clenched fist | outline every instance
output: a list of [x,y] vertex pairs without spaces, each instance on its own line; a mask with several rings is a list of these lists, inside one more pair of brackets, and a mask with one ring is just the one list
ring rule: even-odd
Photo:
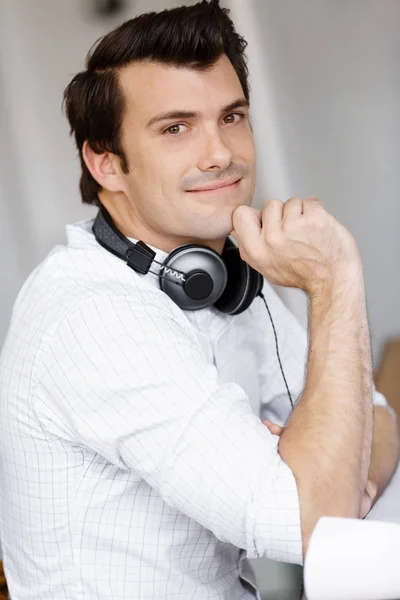
[[336,278],[347,274],[349,267],[355,263],[361,264],[358,250],[352,234],[328,212],[317,198],[309,197],[302,201],[300,198],[291,198],[285,203],[276,199],[269,200],[263,209],[259,210],[246,206],[240,206],[233,212],[233,229],[231,233],[238,243],[240,254],[243,260],[262,274],[274,284],[302,289],[312,295],[317,295]]

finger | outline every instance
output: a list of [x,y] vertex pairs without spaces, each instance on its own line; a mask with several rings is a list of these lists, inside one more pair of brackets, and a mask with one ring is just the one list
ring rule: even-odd
[[232,216],[234,236],[238,243],[243,245],[244,249],[246,250],[248,245],[260,236],[261,228],[261,211],[247,206],[240,206],[235,209]]
[[270,430],[272,434],[280,436],[283,433],[284,429],[284,428],[276,424],[272,424],[270,428],[268,429]]
[[308,197],[303,200],[303,214],[307,214],[311,212],[316,211],[323,209],[324,209],[324,205],[322,201],[319,199],[315,197],[311,196],[312,197]]
[[265,424],[271,433],[275,435],[280,435],[283,433],[284,429],[285,428],[273,423],[269,420],[267,419],[262,420],[262,421],[264,425]]
[[[259,209],[251,208],[251,210],[255,212],[255,213],[258,217],[259,221],[260,224],[261,222],[261,210]],[[236,239],[237,239],[237,234],[234,227],[233,228],[229,235],[230,235]]]
[[284,204],[283,213],[283,220],[299,218],[303,213],[303,203],[301,199],[297,197],[292,197]]
[[283,217],[283,213],[284,203],[276,198],[269,200],[263,208],[261,217],[262,219],[262,225],[263,229],[266,234],[272,234],[281,231]]

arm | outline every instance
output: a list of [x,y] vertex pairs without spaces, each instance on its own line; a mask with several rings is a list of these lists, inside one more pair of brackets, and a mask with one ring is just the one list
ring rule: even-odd
[[372,370],[370,345],[361,268],[355,266],[340,282],[328,287],[319,297],[311,299],[310,337],[306,381],[304,391],[280,440],[280,453],[294,472],[299,490],[303,537],[303,552],[306,553],[310,534],[321,515],[333,516],[358,517],[367,480],[372,438]]
[[[373,435],[371,457],[368,479],[364,493],[359,518],[365,518],[365,517],[388,485],[394,472],[399,464],[400,452],[400,444],[397,429],[397,423],[395,415],[384,405],[375,405],[373,408],[374,412],[373,425]],[[267,419],[262,421],[273,435],[281,436],[284,432],[285,428]]]
[[[399,458],[399,437],[397,431],[396,415],[382,394],[374,390],[373,396],[374,412],[373,436],[370,469],[360,517],[364,518],[386,487],[397,465]],[[286,306],[266,280],[263,290],[274,318],[278,334],[280,354],[293,399],[298,399],[304,387],[304,369],[307,353],[307,332]],[[285,428],[277,426],[287,423],[291,415],[290,407],[282,376],[277,366],[276,353],[273,332],[267,330],[262,338],[265,348],[260,365],[262,392],[262,415],[268,419],[264,421],[272,433],[276,435],[282,434]],[[263,318],[265,310],[262,305],[263,312],[258,315],[259,320]],[[268,367],[263,369],[264,364]]]
[[131,296],[100,292],[84,300],[63,319],[43,354],[36,392],[35,410],[46,431],[69,444],[85,448],[86,457],[98,455],[125,472],[127,478],[131,470],[135,477],[141,477],[166,503],[211,531],[220,540],[246,550],[249,558],[264,556],[288,562],[302,563],[300,512],[296,482],[291,471],[279,455],[276,436],[271,435],[253,412],[244,390],[236,383],[221,383],[217,369],[197,340],[196,333],[182,312],[159,290],[143,292],[133,290]]
[[294,473],[299,491],[304,555],[307,550],[309,539],[316,523],[322,515],[358,517],[367,481],[372,441],[372,372],[370,344],[361,261],[353,237],[323,207],[317,199],[310,198],[302,202],[299,198],[293,198],[284,204],[277,200],[270,200],[260,213],[248,207],[238,207],[233,216],[234,234],[238,242],[242,258],[275,284],[300,288],[310,295],[310,335],[305,386],[287,427],[280,439],[279,451]]

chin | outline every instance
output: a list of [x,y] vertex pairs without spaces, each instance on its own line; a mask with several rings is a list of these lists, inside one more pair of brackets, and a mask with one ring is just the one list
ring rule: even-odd
[[199,219],[197,222],[198,226],[194,229],[191,229],[191,237],[201,240],[206,240],[208,241],[225,239],[233,229],[232,216],[233,211],[228,215],[218,216],[212,220],[204,220],[204,226],[200,226]]
[[[216,201],[205,204],[205,203],[192,207],[192,210],[186,215],[185,224],[183,227],[186,236],[192,239],[208,241],[220,240],[224,239],[229,235],[233,228],[233,223],[232,218],[234,210],[239,206],[245,205],[250,206],[252,199],[249,194],[246,198],[242,194],[229,198],[224,198],[222,205],[220,200]],[[179,234],[182,234],[182,228]]]
[[227,236],[233,228],[233,212],[240,206],[250,206],[251,202],[246,201],[242,198],[226,205],[222,211],[220,207],[211,215],[209,216],[206,235],[208,233],[212,234],[217,233],[218,237]]

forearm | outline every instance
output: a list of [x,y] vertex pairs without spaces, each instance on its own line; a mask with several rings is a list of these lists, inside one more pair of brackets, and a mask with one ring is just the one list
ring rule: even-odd
[[373,433],[371,458],[368,477],[373,483],[377,485],[377,493],[373,501],[373,505],[387,486],[399,462],[400,449],[399,436],[396,421],[384,406],[374,406],[374,410]]
[[306,383],[303,394],[280,441],[280,453],[295,475],[298,487],[302,519],[303,547],[305,554],[309,537],[319,517],[323,515],[357,517],[359,513],[363,493],[367,479],[372,440],[372,372],[370,343],[361,266],[357,266],[324,294],[311,300],[310,336]]

